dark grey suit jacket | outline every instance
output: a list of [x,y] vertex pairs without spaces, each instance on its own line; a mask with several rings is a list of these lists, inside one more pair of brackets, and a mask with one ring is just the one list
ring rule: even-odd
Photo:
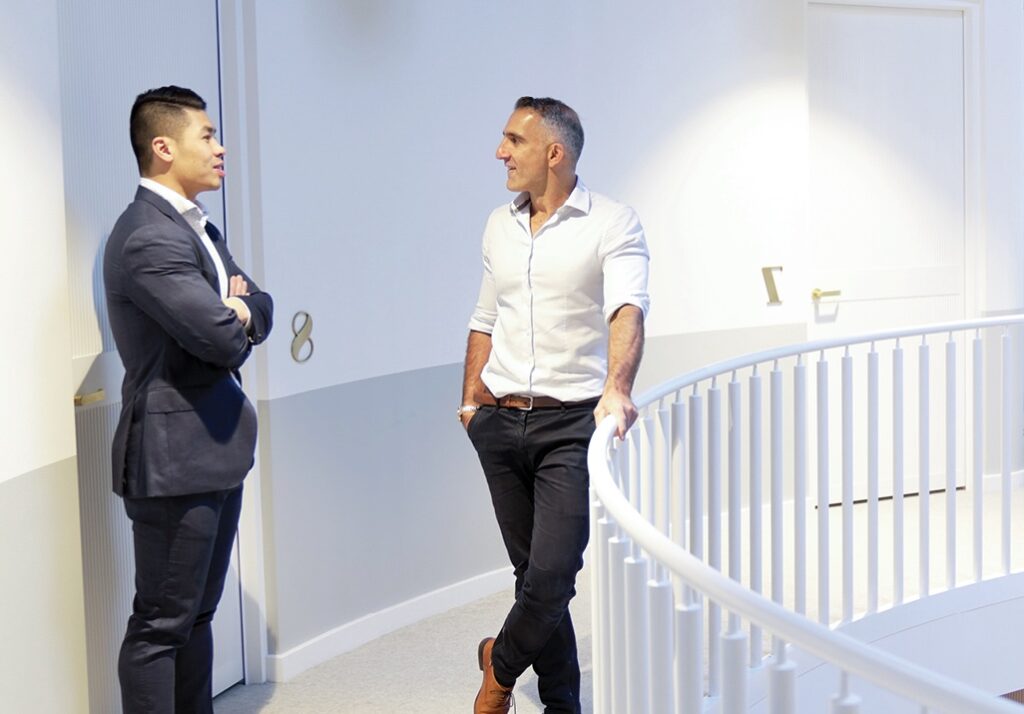
[[107,306],[112,332],[126,372],[122,389],[122,410],[113,441],[113,490],[120,495],[132,497],[172,496],[228,489],[240,484],[252,466],[256,435],[256,412],[242,391],[237,373],[253,347],[268,337],[272,323],[272,300],[234,262],[219,231],[209,223],[206,230],[223,261],[228,276],[243,275],[251,293],[243,299],[252,312],[248,331],[220,298],[215,265],[193,229],[167,201],[142,186],[115,225],[106,245],[103,267]]

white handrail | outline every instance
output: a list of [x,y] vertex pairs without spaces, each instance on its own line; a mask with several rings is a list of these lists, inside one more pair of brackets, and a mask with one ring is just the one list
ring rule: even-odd
[[[878,359],[874,343],[895,341],[893,352],[895,428],[900,430],[893,442],[894,458],[902,463],[902,361],[901,338],[921,338],[919,388],[919,411],[924,414],[920,450],[924,463],[920,477],[924,490],[928,484],[928,360],[927,335],[949,333],[946,349],[946,415],[944,432],[948,440],[956,421],[956,401],[949,391],[956,387],[956,351],[952,339],[953,333],[976,332],[973,348],[975,363],[974,383],[978,381],[981,329],[1024,325],[1024,314],[875,332],[871,334],[839,337],[777,348],[728,359],[685,373],[640,394],[634,402],[641,411],[660,399],[659,412],[665,412],[665,398],[676,398],[672,413],[680,415],[682,426],[689,412],[689,454],[675,453],[672,458],[680,465],[689,462],[689,536],[674,524],[675,543],[665,531],[663,523],[651,523],[660,504],[648,504],[643,513],[623,495],[612,472],[620,472],[635,490],[638,476],[613,449],[614,419],[605,419],[594,433],[588,455],[592,487],[614,532],[631,541],[636,552],[646,553],[657,567],[668,568],[697,598],[695,603],[688,595],[680,606],[691,623],[699,623],[700,595],[707,596],[709,637],[705,644],[711,648],[708,688],[711,697],[720,693],[718,613],[724,610],[730,617],[730,632],[736,631],[740,618],[749,621],[751,634],[759,639],[761,627],[773,637],[777,680],[787,689],[786,679],[792,677],[792,664],[786,661],[785,643],[801,648],[840,668],[845,693],[849,675],[855,675],[937,711],[969,711],[981,714],[1016,714],[1020,707],[962,682],[953,680],[828,628],[828,592],[819,593],[819,623],[804,617],[802,560],[796,558],[796,612],[738,582],[738,555],[729,550],[730,578],[719,570],[720,492],[718,482],[722,480],[720,435],[715,425],[720,420],[720,392],[716,379],[721,376],[729,380],[729,424],[740,409],[740,394],[736,371],[753,367],[751,382],[752,416],[760,413],[760,383],[757,373],[758,365],[772,365],[773,389],[781,388],[780,360],[797,357],[794,373],[794,437],[796,441],[794,495],[799,502],[804,491],[805,466],[801,446],[809,435],[806,428],[806,412],[801,405],[806,396],[804,355],[820,353],[817,366],[819,418],[828,419],[827,349],[846,348],[843,364],[843,455],[844,550],[849,551],[852,491],[850,404],[850,346],[871,344],[869,388],[869,475],[869,517],[877,527],[877,481]],[[738,522],[734,522],[739,476],[735,469],[739,458],[738,434],[731,431],[728,451],[730,512],[729,549],[736,549]],[[703,400],[698,387],[708,380],[708,500],[704,504],[701,489],[704,449],[702,419]],[[1003,540],[1009,537],[1009,437],[1004,433],[1002,446]],[[877,542],[869,566],[869,614],[877,610]],[[827,511],[828,436],[822,444],[819,428],[818,477],[825,473],[825,506]],[[851,574],[844,571],[842,599],[844,622],[852,618]],[[895,518],[902,522],[902,466],[894,466]],[[781,433],[772,435],[774,482],[781,467]],[[902,603],[902,558],[895,558],[898,581],[893,592],[894,605]],[[773,525],[780,515],[781,482],[772,483]],[[955,445],[947,444],[945,481],[948,488],[954,468]],[[1003,379],[1007,379],[1011,357],[1005,332],[1001,341]],[[955,589],[955,562],[947,542],[947,586]],[[1002,543],[1003,574],[1010,574],[1009,544]],[[953,532],[952,491],[946,498],[948,529]],[[794,524],[798,541],[804,526],[802,512],[797,508]],[[974,481],[981,479],[980,451],[975,447]],[[761,463],[760,436],[750,444],[757,464]],[[928,596],[928,572],[923,570],[920,587],[922,597]],[[772,412],[781,413],[782,392],[773,395]],[[629,453],[638,458],[635,432],[631,432]],[[709,540],[706,553],[701,524],[706,516]],[[683,390],[693,386],[688,408],[681,400]],[[773,598],[780,599],[776,573],[772,573]],[[922,499],[921,528],[927,528],[928,514]],[[758,588],[760,565],[751,575],[752,588]],[[902,533],[894,533],[894,545],[902,549]],[[760,432],[760,416],[754,416],[751,429]],[[974,538],[976,549],[981,543],[976,521]],[[980,415],[980,401],[972,405],[976,420]],[[844,551],[846,569],[853,555]],[[781,533],[772,533],[773,541],[781,541]],[[974,500],[974,511],[980,510],[980,500]],[[821,527],[828,536],[828,519]],[[749,652],[754,659],[760,644]],[[788,701],[785,692],[775,701]],[[772,419],[773,429],[779,425],[777,416]],[[1006,412],[1008,400],[1004,397],[1002,408]],[[1010,422],[1004,415],[1003,430]],[[927,559],[927,541],[922,547]]]
[[622,528],[646,551],[701,592],[724,606],[797,646],[830,662],[841,664],[843,669],[936,710],[974,712],[978,714],[1020,714],[1021,710],[1017,704],[994,698],[986,692],[940,676],[929,670],[792,613],[704,564],[657,530],[623,497],[613,479],[607,462],[606,449],[614,433],[615,419],[609,415],[597,426],[588,456],[591,484],[602,503]]

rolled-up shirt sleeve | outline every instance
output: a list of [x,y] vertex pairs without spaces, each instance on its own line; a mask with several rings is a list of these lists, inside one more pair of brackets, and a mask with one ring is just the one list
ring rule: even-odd
[[604,296],[603,315],[606,323],[622,305],[633,305],[641,309],[645,318],[649,310],[650,301],[648,292],[649,254],[642,226],[635,211],[624,206],[622,211],[610,224],[600,246],[603,271],[603,288]]
[[478,299],[468,325],[469,329],[488,334],[492,334],[497,318],[497,296],[494,278],[489,261],[485,244],[483,254],[483,274]]

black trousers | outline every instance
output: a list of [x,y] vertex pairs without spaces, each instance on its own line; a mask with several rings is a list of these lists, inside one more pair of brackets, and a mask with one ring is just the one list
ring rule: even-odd
[[495,641],[492,658],[497,681],[509,684],[532,666],[538,677],[539,694],[547,712],[580,712],[580,674],[575,633],[568,608],[589,536],[589,477],[586,460],[588,444],[595,428],[593,410],[596,400],[575,407],[526,410],[482,406],[469,423],[469,435],[476,449],[486,477],[500,531],[514,569],[516,599]]
[[212,714],[212,671],[213,649],[211,623],[223,589],[237,529],[242,493],[241,485],[232,490],[173,497],[124,499],[125,509],[132,522],[135,552],[135,599],[118,660],[124,714]]

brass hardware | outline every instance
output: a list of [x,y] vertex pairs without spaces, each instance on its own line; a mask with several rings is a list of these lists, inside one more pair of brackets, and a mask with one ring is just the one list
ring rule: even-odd
[[774,271],[783,271],[783,266],[772,266],[768,267],[762,267],[762,273],[769,299],[768,305],[782,305],[774,278]]
[[812,289],[812,300],[817,301],[824,297],[836,297],[841,295],[841,290],[823,290],[819,288]]
[[313,327],[313,317],[305,311],[298,311],[292,318],[292,330],[294,337],[291,344],[291,356],[296,363],[304,363],[312,357],[314,349],[314,345],[311,335]]
[[101,388],[95,391],[85,394],[76,394],[74,397],[74,406],[83,406],[103,401],[105,398],[105,390]]

